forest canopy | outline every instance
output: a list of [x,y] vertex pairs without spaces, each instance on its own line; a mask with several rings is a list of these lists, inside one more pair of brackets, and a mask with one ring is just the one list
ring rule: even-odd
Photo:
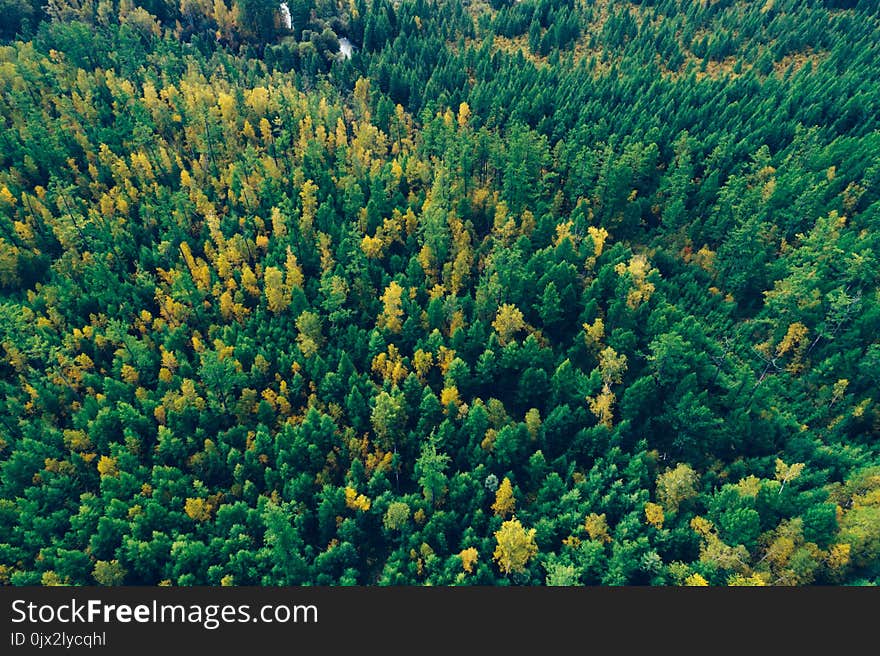
[[0,0],[0,567],[0,583],[16,585],[740,585],[875,584],[880,573],[880,14],[869,0],[641,0],[369,0],[335,1],[195,0]]

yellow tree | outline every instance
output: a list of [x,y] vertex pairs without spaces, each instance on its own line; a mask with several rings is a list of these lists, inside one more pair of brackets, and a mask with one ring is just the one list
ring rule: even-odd
[[496,515],[504,518],[515,510],[515,500],[511,483],[509,478],[505,477],[499,486],[496,492],[495,502],[493,503],[492,508]]
[[788,482],[797,478],[803,472],[805,465],[804,463],[796,463],[788,466],[783,460],[777,458],[775,465],[775,477],[781,484],[778,494],[781,494],[784,487]]
[[201,522],[210,520],[212,512],[212,509],[209,503],[203,498],[187,498],[185,504],[184,510],[189,517],[195,521]]
[[583,323],[582,326],[585,332],[584,339],[587,346],[591,348],[599,346],[601,341],[605,334],[605,329],[603,320],[597,317],[592,324],[587,323]]
[[627,301],[628,307],[635,309],[643,302],[649,300],[654,291],[655,287],[653,283],[648,281],[647,279],[652,270],[645,255],[641,254],[636,254],[631,259],[629,264],[619,263],[615,268],[616,273],[621,276],[629,275],[632,285],[632,289],[628,292]]
[[408,372],[402,356],[396,346],[393,344],[389,344],[386,351],[378,354],[373,360],[372,365],[372,370],[382,376],[384,380],[388,381],[394,384],[398,384],[407,376]]
[[696,485],[699,479],[698,475],[689,465],[682,463],[662,474],[657,478],[656,485],[657,499],[665,509],[671,512],[677,511],[681,503],[697,495]]
[[516,517],[504,522],[499,530],[494,533],[497,545],[493,555],[502,573],[508,575],[513,572],[524,572],[527,562],[539,552],[535,540],[536,529],[525,529]]
[[283,274],[281,270],[272,266],[268,266],[264,272],[265,292],[269,310],[274,313],[279,313],[286,309],[290,303],[290,296],[283,283]]
[[697,587],[706,587],[709,585],[705,578],[698,573],[694,573],[687,577],[684,582],[684,586]]
[[244,263],[241,268],[242,274],[242,285],[247,292],[253,297],[256,298],[260,296],[260,292],[258,284],[257,276],[248,264]]
[[467,573],[472,573],[479,556],[477,549],[472,546],[461,551],[459,554],[462,564],[463,570]]
[[345,498],[347,508],[365,512],[371,508],[371,500],[363,494],[358,494],[355,488],[348,486],[345,489]]
[[359,116],[363,118],[369,116],[370,88],[370,79],[360,77],[357,81],[356,80],[353,94],[355,101],[355,106],[358,111]]
[[801,358],[804,352],[808,347],[809,340],[807,339],[808,329],[801,322],[795,322],[789,325],[786,334],[777,346],[776,351],[777,357],[780,357],[791,351],[793,353],[791,362],[786,369],[793,373],[798,373],[802,370]]
[[402,327],[402,320],[403,314],[401,297],[402,299],[403,289],[396,281],[392,281],[385,291],[381,298],[383,305],[383,310],[378,318],[378,326],[394,333],[399,333]]
[[433,356],[431,352],[426,352],[421,349],[417,349],[414,354],[413,359],[413,365],[417,376],[423,384],[426,382],[426,377],[433,364]]
[[602,254],[606,241],[609,236],[608,231],[604,228],[597,228],[593,226],[589,226],[587,229],[588,236],[592,239],[594,248],[593,261]]
[[288,245],[286,253],[285,270],[287,293],[291,293],[294,288],[302,288],[304,281],[304,276],[295,256]]
[[646,502],[644,509],[647,522],[656,528],[662,528],[665,519],[663,509],[658,503]]
[[587,532],[591,540],[595,540],[606,543],[611,541],[609,530],[605,513],[597,514],[594,512],[587,516],[584,525]]
[[615,395],[611,390],[609,385],[606,381],[603,386],[602,390],[595,398],[586,397],[591,411],[598,419],[600,424],[605,426],[611,428],[613,424],[613,406],[615,399]]
[[367,258],[376,259],[381,258],[384,244],[380,236],[372,237],[366,234],[361,241],[361,248]]
[[444,387],[441,391],[440,404],[446,410],[451,404],[457,409],[460,407],[461,403],[457,387],[453,385],[449,385]]
[[335,262],[332,253],[332,242],[331,238],[328,234],[321,232],[317,232],[317,238],[320,255],[322,273],[327,274],[331,273],[335,265]]
[[530,438],[533,440],[537,439],[541,424],[541,420],[540,411],[536,408],[532,408],[525,414],[525,422]]
[[506,344],[514,335],[525,327],[525,325],[522,312],[513,304],[503,304],[498,310],[495,319],[492,324],[493,327],[499,335],[499,339],[502,344]]
[[275,237],[282,238],[286,236],[288,231],[286,217],[282,214],[280,209],[277,206],[272,208],[271,213],[272,232]]
[[602,350],[599,355],[599,366],[603,382],[607,384],[621,383],[623,374],[627,371],[627,357],[623,354],[619,354],[610,346]]
[[701,536],[700,561],[724,570],[729,570],[745,575],[749,573],[748,561],[749,557],[748,550],[742,545],[731,546],[722,541],[711,521],[697,515],[690,522],[691,528]]
[[119,472],[116,459],[112,457],[105,456],[101,456],[97,465],[97,469],[102,478],[105,477],[115,477],[119,475]]
[[311,180],[305,180],[300,191],[301,206],[300,227],[303,235],[309,236],[311,233],[317,207],[317,197],[316,193],[318,189],[317,185]]
[[471,115],[471,111],[469,106],[466,102],[462,102],[459,107],[458,118],[458,123],[461,128],[466,126]]

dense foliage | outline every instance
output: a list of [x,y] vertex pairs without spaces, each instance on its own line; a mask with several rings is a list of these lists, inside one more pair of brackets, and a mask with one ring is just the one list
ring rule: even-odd
[[[880,20],[875,2],[834,0],[696,1],[553,0],[288,2],[291,28],[273,2],[213,0],[51,0],[45,9],[25,0],[7,0],[0,50],[0,582],[15,584],[745,584],[873,583],[880,574]],[[357,46],[351,59],[336,54],[343,36]]]

